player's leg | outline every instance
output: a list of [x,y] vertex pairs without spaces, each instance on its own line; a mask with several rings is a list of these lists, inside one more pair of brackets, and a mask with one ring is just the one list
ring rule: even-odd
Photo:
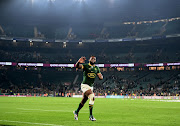
[[83,98],[79,105],[77,110],[73,111],[74,115],[74,119],[77,120],[78,120],[78,114],[81,109],[84,105],[88,99],[88,96],[93,92],[91,90],[87,90],[83,95]]
[[78,109],[76,111],[77,115],[78,113],[84,105],[88,99],[88,96],[92,93],[91,89],[89,90],[88,90],[83,94],[83,98],[79,105]]
[[93,112],[93,107],[95,99],[94,97],[94,93],[92,92],[89,96],[90,102],[89,100],[89,104],[90,118],[88,118],[92,121],[96,121],[97,120],[93,117],[92,110]]
[[88,98],[84,93],[82,101],[80,103],[78,108],[75,112],[78,114],[81,109],[84,105],[88,99]]
[[81,109],[84,105],[88,99],[88,98],[84,93],[83,98],[78,107],[78,109],[73,112],[74,114],[74,119],[77,120],[78,120],[78,114]]

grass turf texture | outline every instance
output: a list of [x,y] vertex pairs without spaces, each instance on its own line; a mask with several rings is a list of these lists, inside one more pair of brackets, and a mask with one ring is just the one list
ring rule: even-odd
[[101,99],[96,98],[95,103],[93,110],[94,116],[97,120],[96,122],[89,121],[89,110],[88,101],[85,105],[81,110],[79,114],[79,121],[74,120],[73,110],[77,109],[78,105],[82,98],[69,98],[47,97],[0,97],[0,126],[3,125],[30,126],[47,125],[51,126],[55,125],[74,126],[79,126],[83,125],[88,126],[111,126],[109,125],[116,126],[160,126],[180,126],[180,118],[179,120],[180,112],[180,102],[169,102],[155,101],[139,99]]

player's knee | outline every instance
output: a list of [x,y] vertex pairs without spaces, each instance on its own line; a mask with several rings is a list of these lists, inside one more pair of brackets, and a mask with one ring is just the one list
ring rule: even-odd
[[94,99],[94,94],[93,93],[89,95],[89,100],[90,98],[89,104],[92,104],[93,106],[94,102],[95,98]]
[[94,94],[92,92],[89,96],[89,99],[92,100],[94,99]]

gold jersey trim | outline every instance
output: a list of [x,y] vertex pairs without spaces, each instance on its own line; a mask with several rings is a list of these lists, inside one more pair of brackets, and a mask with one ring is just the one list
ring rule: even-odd
[[81,69],[85,69],[84,68],[83,64]]
[[95,65],[90,65],[92,64],[88,63],[89,66],[91,66],[95,67]]

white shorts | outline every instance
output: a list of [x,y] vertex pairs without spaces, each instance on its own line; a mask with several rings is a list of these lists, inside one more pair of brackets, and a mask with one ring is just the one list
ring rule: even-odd
[[91,91],[93,91],[93,87],[91,87],[87,84],[81,84],[81,89],[83,92],[84,94],[87,90],[91,89]]

